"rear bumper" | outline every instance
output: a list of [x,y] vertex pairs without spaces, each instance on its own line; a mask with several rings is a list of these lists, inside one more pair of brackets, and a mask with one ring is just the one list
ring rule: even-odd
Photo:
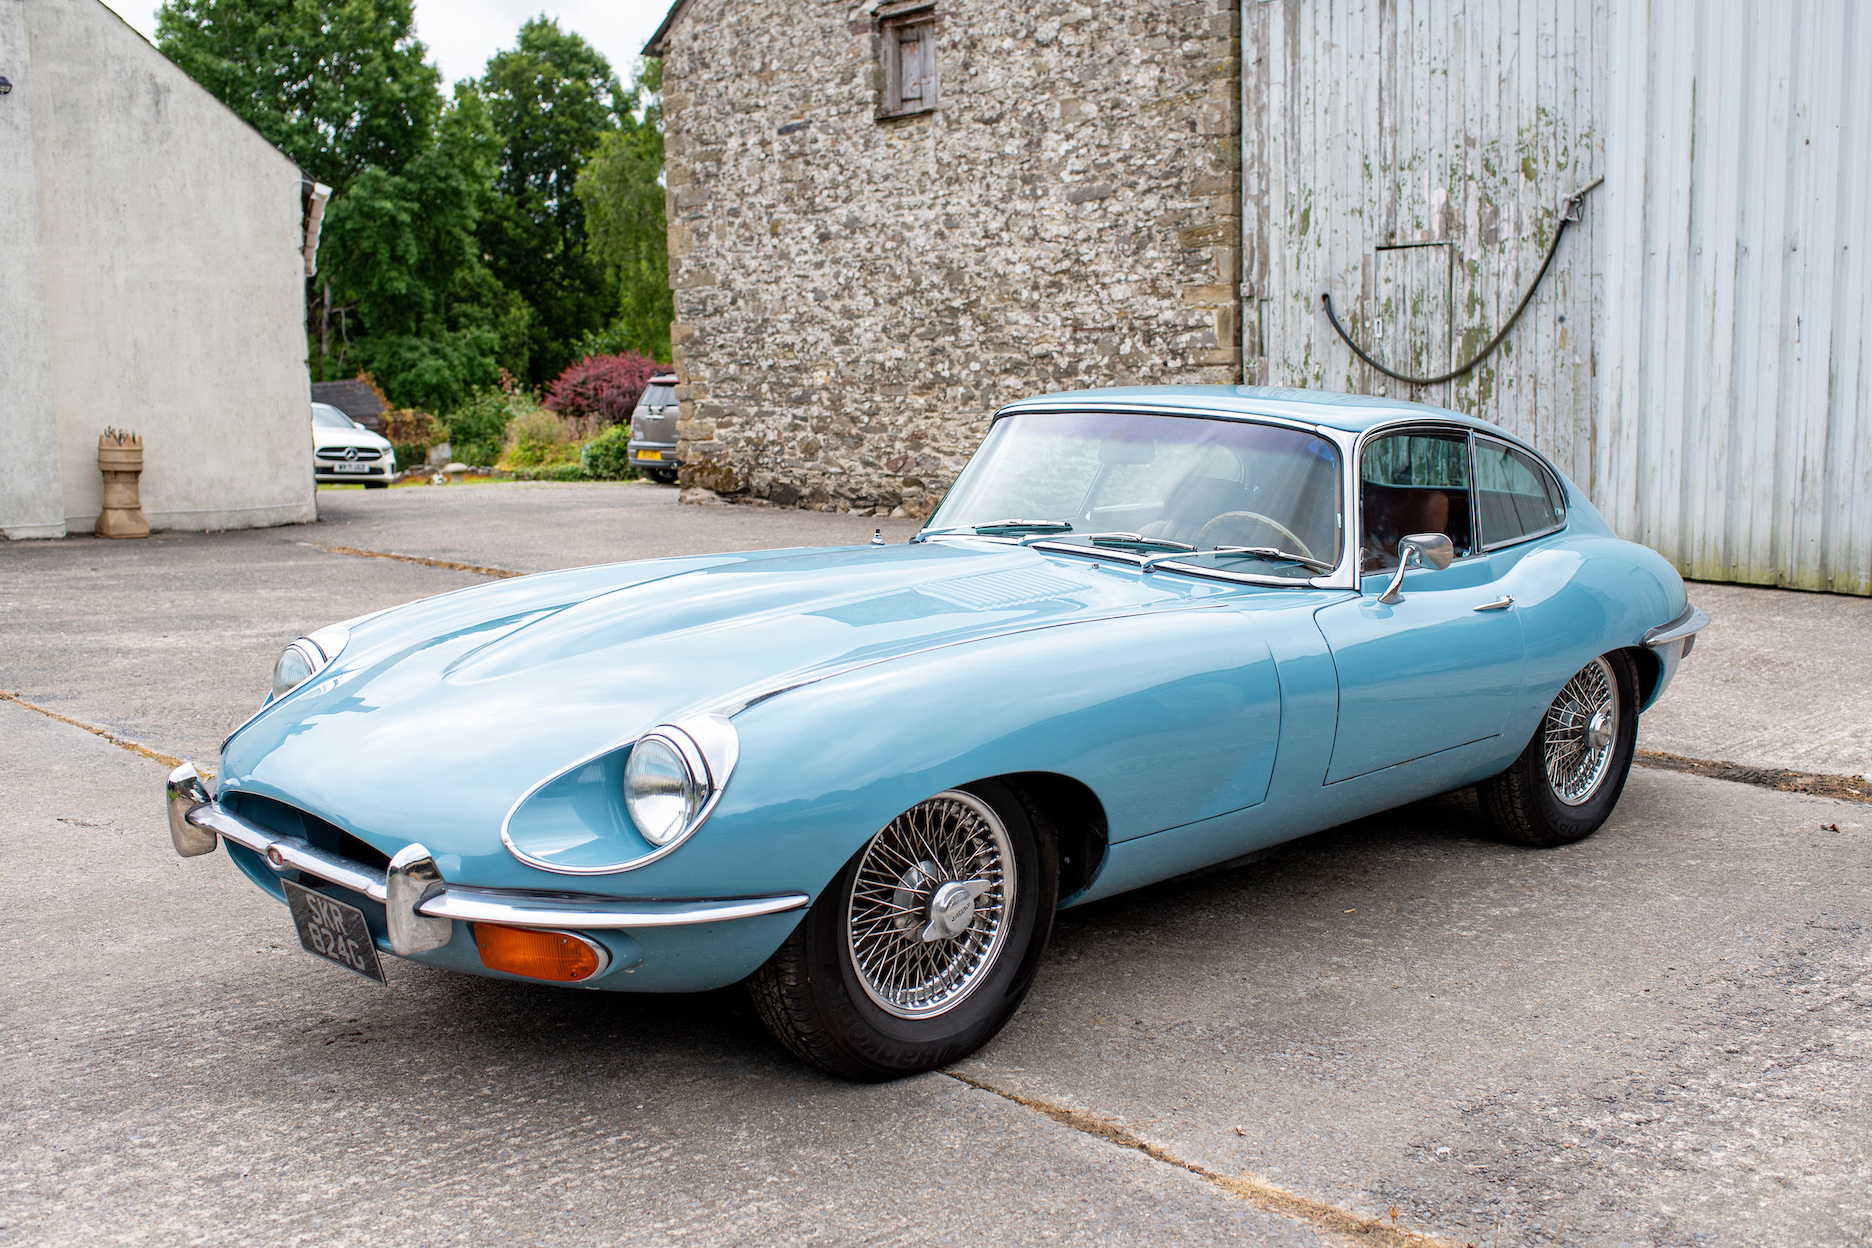
[[1648,630],[1642,638],[1642,645],[1650,650],[1659,663],[1658,680],[1641,710],[1647,709],[1661,698],[1673,679],[1679,663],[1692,652],[1698,633],[1712,622],[1707,612],[1693,605],[1687,605],[1684,611],[1673,620]]
[[[674,469],[681,465],[675,453],[677,444],[672,442],[640,441],[632,438],[627,444],[628,460],[634,466]],[[654,453],[654,457],[648,458],[644,456],[645,451]]]
[[212,853],[221,838],[255,852],[276,873],[298,872],[337,885],[385,906],[385,925],[391,952],[408,957],[438,949],[450,941],[455,920],[552,930],[627,931],[715,924],[789,912],[806,906],[811,898],[801,893],[718,899],[615,898],[602,895],[481,888],[444,881],[432,855],[420,845],[407,846],[392,858],[387,871],[324,850],[299,837],[281,834],[235,815],[211,799],[194,767],[185,763],[170,773],[166,788],[167,814],[174,847],[183,858]]

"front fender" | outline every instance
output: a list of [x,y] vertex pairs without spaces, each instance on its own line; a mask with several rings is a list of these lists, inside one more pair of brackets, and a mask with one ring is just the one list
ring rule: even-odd
[[1266,796],[1280,730],[1280,691],[1268,645],[1248,617],[1232,610],[1186,609],[1037,629],[912,655],[848,672],[759,702],[734,717],[742,744],[739,764],[712,818],[678,853],[632,874],[632,892],[654,891],[659,879],[689,885],[703,879],[726,895],[796,889],[814,896],[879,828],[923,798],[977,779],[1020,772],[1054,772],[1086,783],[1103,805],[1114,843],[1253,805]]

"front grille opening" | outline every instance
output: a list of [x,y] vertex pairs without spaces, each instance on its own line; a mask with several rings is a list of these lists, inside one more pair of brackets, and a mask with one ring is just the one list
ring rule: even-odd
[[301,837],[317,848],[386,871],[390,857],[372,845],[324,819],[289,804],[259,795],[236,793],[229,795],[228,804],[235,813],[281,834]]

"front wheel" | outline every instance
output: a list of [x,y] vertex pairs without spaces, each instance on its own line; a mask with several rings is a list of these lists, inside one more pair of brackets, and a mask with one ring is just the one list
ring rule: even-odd
[[1634,754],[1638,715],[1637,680],[1632,658],[1620,651],[1597,657],[1569,679],[1549,707],[1527,748],[1505,772],[1477,786],[1480,805],[1505,839],[1535,847],[1553,847],[1578,841],[1598,830],[1610,816],[1622,792]]
[[1058,898],[1057,864],[1050,827],[1004,786],[992,781],[939,793],[892,820],[836,876],[779,950],[748,981],[750,996],[765,1025],[794,1054],[832,1073],[858,1080],[890,1079],[936,1068],[965,1057],[997,1034],[1025,998],[1049,937]]

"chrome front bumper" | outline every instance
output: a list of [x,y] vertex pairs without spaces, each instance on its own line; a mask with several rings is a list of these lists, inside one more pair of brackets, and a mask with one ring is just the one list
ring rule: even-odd
[[166,785],[167,814],[174,848],[183,858],[211,853],[222,838],[256,852],[277,872],[297,870],[385,904],[387,932],[393,952],[405,957],[439,948],[450,940],[453,920],[556,930],[620,930],[710,924],[789,911],[806,906],[811,899],[801,892],[745,898],[687,900],[623,899],[588,894],[481,888],[445,882],[430,852],[417,843],[406,846],[391,858],[387,871],[325,851],[302,838],[277,833],[234,814],[213,801],[196,769],[186,762],[171,772]]

